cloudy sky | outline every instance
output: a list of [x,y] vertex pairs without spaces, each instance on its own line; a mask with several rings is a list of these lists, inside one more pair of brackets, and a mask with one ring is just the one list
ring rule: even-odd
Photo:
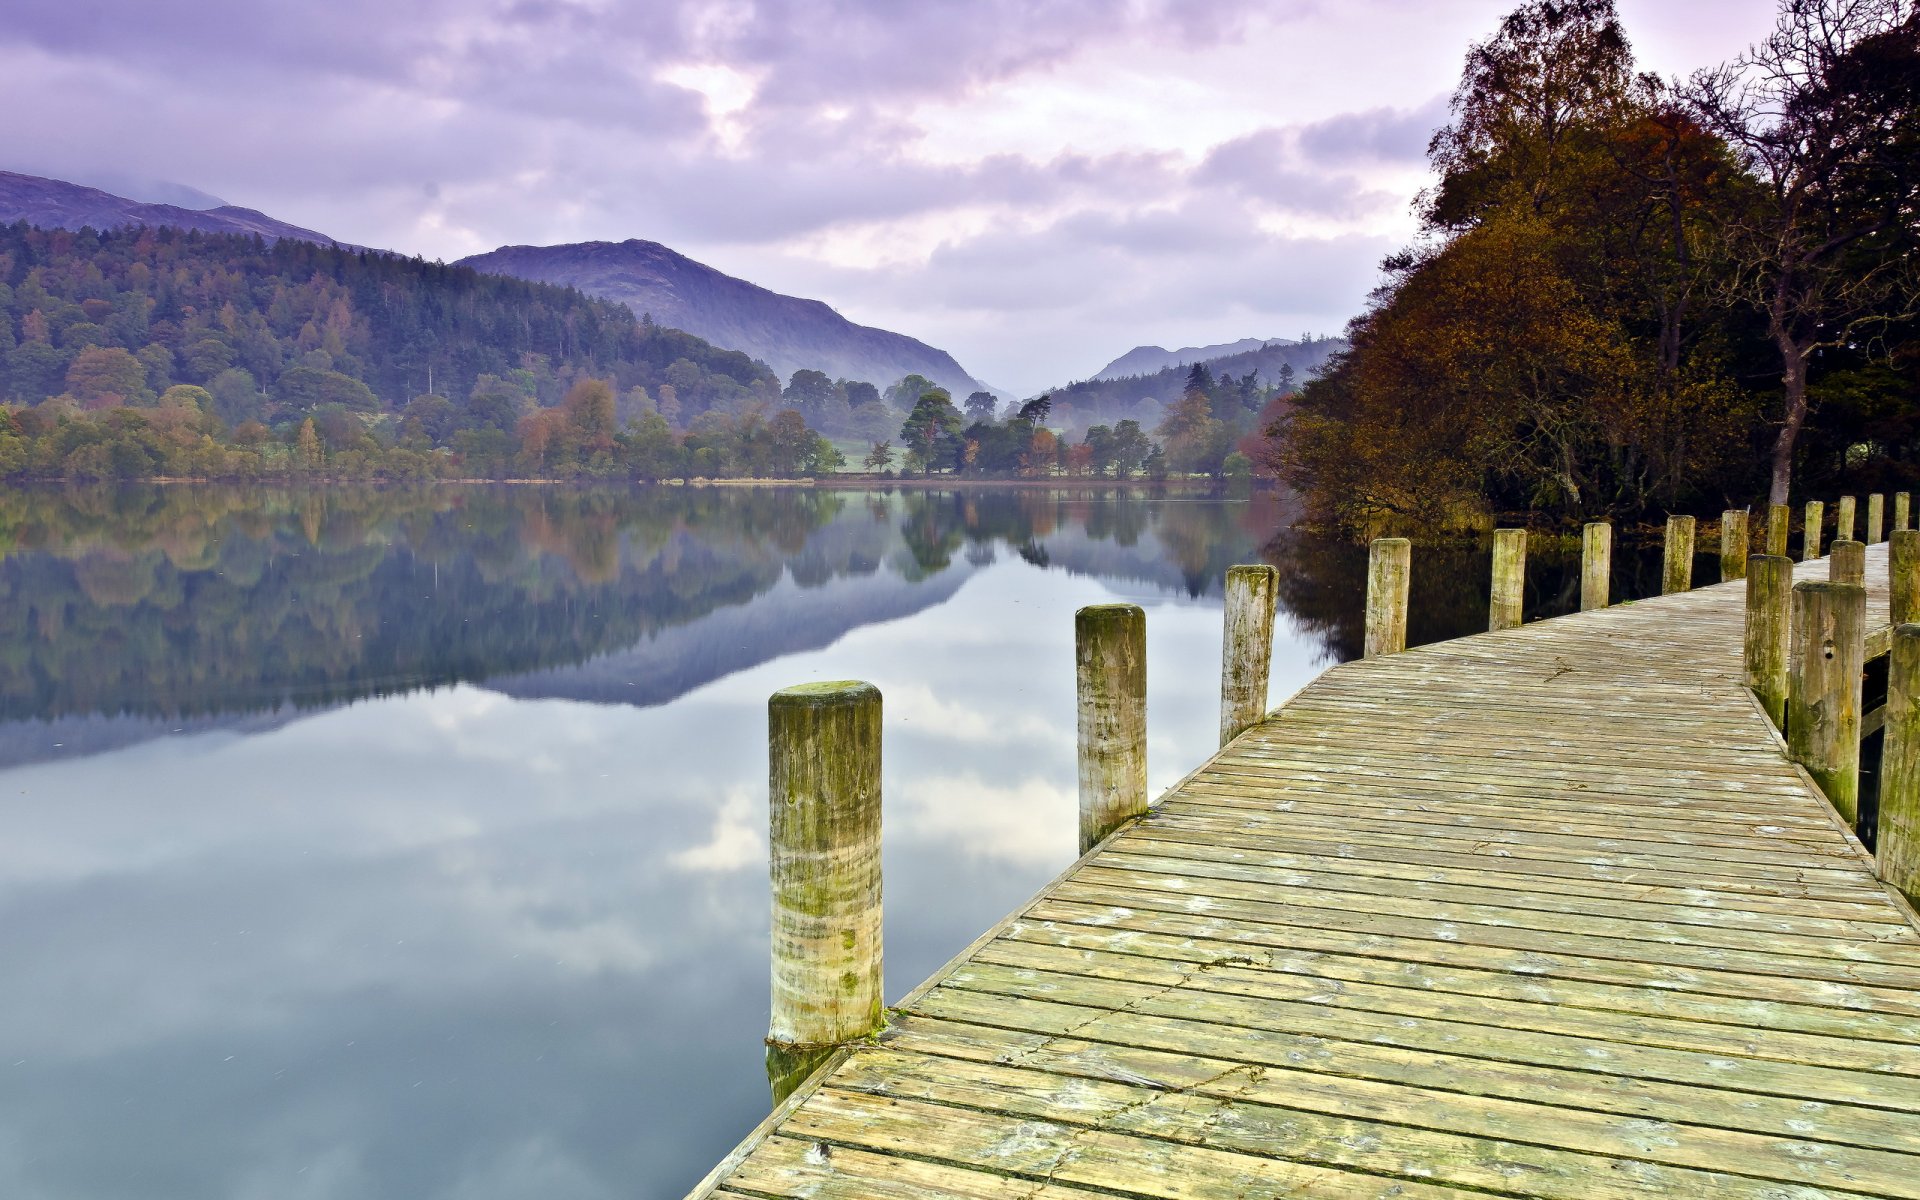
[[[1407,239],[1427,133],[1440,122],[1468,43],[1489,33],[1511,0],[332,0],[327,4],[236,0],[9,0],[0,30],[0,110],[28,118],[0,122],[0,167],[110,185],[131,179],[176,181],[345,240],[449,259],[504,244],[646,237],[774,289],[822,298],[855,320],[907,332],[953,352],[973,374],[1022,393],[1091,373],[1127,348],[1338,331],[1366,296],[1382,254]],[[1619,0],[1643,67],[1671,74],[1731,57],[1771,25],[1771,0]]]

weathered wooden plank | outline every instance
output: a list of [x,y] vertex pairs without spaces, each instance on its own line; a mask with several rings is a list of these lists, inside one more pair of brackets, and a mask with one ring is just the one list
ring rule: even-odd
[[1405,896],[1528,907],[1543,911],[1671,922],[1677,924],[1869,941],[1920,942],[1920,934],[1905,923],[1892,905],[1863,910],[1858,920],[1835,921],[1831,914],[1804,916],[1701,902],[1699,895],[1679,889],[1633,887],[1610,889],[1589,884],[1576,888],[1560,880],[1514,879],[1495,874],[1430,868],[1414,873],[1392,864],[1374,864],[1354,859],[1295,856],[1251,856],[1243,852],[1182,854],[1196,848],[1177,843],[1153,843],[1157,854],[1140,853],[1135,842],[1101,855],[1101,866],[1233,880],[1275,887],[1309,888],[1331,893],[1358,893],[1386,897]]
[[[1609,950],[1613,941],[1645,942],[1861,962],[1920,966],[1920,942],[1910,939],[1880,941],[1682,925],[1671,921],[1621,916],[1596,917],[1558,912],[1544,907],[1412,895],[1404,889],[1397,895],[1323,891],[1311,885],[1275,885],[1164,871],[1139,870],[1102,861],[1089,864],[1076,875],[1076,881],[1089,887],[1155,893],[1186,906],[1191,897],[1370,913],[1468,925],[1486,925],[1605,940]],[[1619,952],[1637,958],[1633,946]]]
[[1375,956],[1409,962],[1501,969],[1520,974],[1672,989],[1746,998],[1770,998],[1920,1017],[1920,997],[1911,990],[1723,969],[1713,970],[1527,946],[1514,947],[1315,925],[1275,925],[1227,920],[1215,915],[1179,913],[1070,902],[1049,895],[1027,909],[1026,920],[1214,939],[1244,946],[1298,948]]
[[1447,1018],[1399,1016],[1354,1009],[1334,1010],[1323,1004],[1237,996],[1191,988],[1137,984],[969,962],[943,987],[1025,998],[1048,999],[1102,1010],[1179,1017],[1239,1028],[1269,1029],[1484,1059],[1558,1067],[1804,1099],[1878,1107],[1920,1115],[1920,1081],[1883,1074],[1617,1042],[1599,1038],[1514,1029]]
[[1324,907],[1289,902],[1283,895],[1267,902],[1207,897],[1171,897],[1158,890],[1128,888],[1074,878],[1053,891],[1053,899],[1139,911],[1208,916],[1218,920],[1423,938],[1454,945],[1482,945],[1547,953],[1574,954],[1703,970],[1720,970],[1906,989],[1920,1002],[1920,989],[1913,988],[1916,972],[1912,965],[1821,958],[1806,955],[1565,934],[1545,930],[1414,915],[1372,912],[1352,907]]
[[1283,1029],[1234,1027],[1183,1016],[1108,1010],[1050,1000],[941,988],[921,998],[900,1023],[922,1020],[962,1023],[1025,1038],[1031,1044],[1087,1043],[1108,1047],[1200,1055],[1256,1065],[1442,1091],[1555,1105],[1570,1109],[1915,1154],[1920,1152],[1920,1130],[1912,1114],[1870,1106],[1836,1104],[1551,1066],[1468,1057],[1448,1052],[1415,1051],[1385,1043],[1306,1035]]
[[[1485,1173],[1453,1175],[1453,1181],[1503,1190],[1522,1177],[1533,1195],[1574,1197],[1655,1194],[1771,1195],[1764,1181],[1811,1183],[1838,1173],[1850,1183],[1894,1196],[1920,1196],[1920,1158],[1802,1139],[1790,1142],[1702,1126],[1628,1119],[1559,1107],[1293,1071],[1208,1057],[1053,1040],[1014,1045],[990,1032],[911,1018],[906,1028],[886,1039],[888,1048],[915,1053],[859,1061],[838,1086],[884,1088],[897,1095],[903,1078],[911,1094],[940,1095],[951,1081],[963,1088],[980,1083],[974,1102],[1012,1112],[1035,1111],[1035,1097],[1061,1097],[1053,1106],[1089,1121],[1158,1132],[1188,1122],[1262,1135],[1288,1158],[1366,1166],[1382,1144],[1399,1156],[1461,1164]],[[1685,1172],[1648,1171],[1639,1164],[1672,1164]]]
[[1620,1013],[1661,1015],[1750,1029],[1780,1029],[1824,1034],[1835,1037],[1920,1045],[1920,1018],[1795,1002],[1741,998],[1667,989],[1647,984],[1596,983],[1548,975],[1512,973],[1498,968],[1395,960],[1367,955],[1283,948],[1263,948],[1249,954],[1246,947],[1199,937],[1177,937],[1110,928],[1040,922],[1015,924],[995,947],[1029,944],[1105,951],[1163,959],[1195,966],[1238,958],[1268,970],[1469,995],[1515,999]]
[[952,1163],[991,1163],[998,1169],[1048,1183],[1082,1184],[1134,1196],[1190,1200],[1243,1200],[1249,1196],[1306,1195],[1374,1200],[1461,1200],[1457,1190],[1409,1180],[1355,1173],[1312,1165],[1008,1115],[825,1088],[792,1114],[783,1132],[791,1136]]
[[[1361,1010],[1365,1012],[1498,1025],[1507,1030],[1530,1030],[1622,1043],[1909,1076],[1920,1075],[1920,1049],[1914,1045],[1778,1029],[1740,1028],[1687,1016],[1673,1017],[1643,1013],[1623,1014],[1536,999],[1463,994],[1408,987],[1398,980],[1381,983],[1273,970],[1260,961],[1242,962],[1239,955],[1193,965],[1155,960],[1142,965],[1137,955],[1026,944],[1006,940],[984,948],[972,962],[1029,971],[1036,980],[1068,976]],[[965,987],[970,981],[963,969],[954,982]]]

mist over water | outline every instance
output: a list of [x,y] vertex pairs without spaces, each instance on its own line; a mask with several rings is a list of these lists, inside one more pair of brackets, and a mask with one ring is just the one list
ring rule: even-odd
[[[1216,736],[1221,574],[1234,561],[1275,561],[1283,581],[1272,696],[1276,702],[1358,646],[1365,549],[1294,534],[1273,502],[1024,492],[866,494],[793,489],[284,491],[174,487],[0,496],[0,963],[0,1195],[37,1198],[677,1197],[763,1115],[767,966],[765,698],[809,679],[863,677],[885,694],[887,995],[897,998],[1066,865],[1074,851],[1072,610],[1118,599],[1148,608],[1151,789],[1158,793],[1210,753]],[[1485,622],[1485,552],[1465,549],[1415,554],[1414,641],[1468,632]],[[1536,555],[1530,616],[1571,607],[1566,556]]]

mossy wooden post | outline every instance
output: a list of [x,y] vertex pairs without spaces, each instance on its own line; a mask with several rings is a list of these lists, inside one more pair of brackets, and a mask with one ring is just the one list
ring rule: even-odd
[[1852,496],[1841,496],[1838,501],[1836,509],[1836,523],[1835,540],[1853,540],[1856,508],[1856,499]]
[[1522,624],[1524,599],[1527,540],[1526,529],[1510,529],[1494,530],[1489,616],[1489,631],[1498,631],[1516,628]]
[[1893,531],[1902,531],[1911,528],[1911,500],[1910,493],[1904,492],[1894,493],[1893,502],[1892,527]]
[[1084,854],[1121,824],[1147,811],[1145,614],[1139,606],[1123,604],[1085,606],[1075,614],[1076,637],[1079,810],[1079,850]]
[[1406,647],[1406,632],[1410,575],[1411,542],[1403,538],[1379,538],[1371,541],[1365,614],[1364,657],[1371,658],[1403,651]]
[[1750,547],[1748,524],[1748,513],[1744,510],[1728,510],[1722,514],[1720,533],[1720,554],[1721,578],[1723,582],[1745,578]]
[[1805,768],[1849,826],[1857,822],[1861,702],[1866,602],[1865,588],[1855,584],[1804,582],[1793,587],[1794,642],[1799,651],[1791,672],[1787,734],[1790,756]]
[[1744,651],[1746,683],[1776,727],[1784,730],[1789,686],[1790,606],[1792,591],[1792,560],[1784,556],[1760,555],[1748,559]]
[[1920,904],[1920,624],[1905,623],[1895,628],[1890,652],[1889,679],[1877,822],[1876,869],[1879,878]]
[[1889,616],[1894,625],[1920,621],[1920,531],[1896,530],[1890,537],[1888,554],[1890,595]]
[[1669,515],[1665,535],[1665,550],[1662,593],[1667,594],[1688,591],[1691,587],[1691,581],[1695,539],[1696,519],[1690,515]]
[[1784,556],[1788,555],[1791,520],[1791,508],[1784,504],[1769,505],[1766,535],[1765,553],[1771,556]]
[[1883,494],[1875,493],[1868,496],[1866,509],[1864,542],[1869,545],[1879,543],[1884,538],[1884,504],[1885,498]]
[[767,1069],[776,1105],[800,1085],[838,1046],[872,1034],[883,1025],[881,850],[881,695],[872,685],[855,680],[797,686],[774,693],[769,702],[770,810],[770,869],[772,888],[772,1012],[767,1041]]
[[1610,592],[1612,525],[1607,522],[1591,522],[1583,527],[1582,548],[1581,611],[1607,607],[1610,602]]
[[1823,541],[1824,503],[1818,500],[1806,502],[1803,531],[1802,561],[1811,561],[1820,557]]
[[1829,578],[1833,582],[1865,585],[1865,544],[1854,539],[1834,540],[1829,549]]
[[1272,565],[1231,565],[1225,577],[1225,610],[1223,626],[1220,741],[1222,747],[1240,733],[1261,721],[1265,715],[1272,651],[1272,636],[1278,593],[1278,572]]

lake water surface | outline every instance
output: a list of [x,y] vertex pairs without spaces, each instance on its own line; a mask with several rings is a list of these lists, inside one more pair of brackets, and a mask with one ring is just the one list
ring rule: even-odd
[[[1274,502],[1001,491],[877,494],[774,489],[286,491],[180,487],[0,494],[0,1195],[21,1200],[299,1200],[310,1197],[588,1200],[679,1196],[766,1112],[767,939],[765,699],[780,686],[827,678],[866,678],[884,692],[887,995],[901,995],[1065,866],[1075,854],[1072,613],[1080,605],[1125,599],[1148,608],[1151,787],[1156,793],[1200,762],[1216,741],[1221,575],[1232,562],[1272,560],[1283,577],[1272,692],[1276,701],[1358,647],[1364,550],[1294,535]],[[1413,635],[1418,642],[1484,627],[1485,551],[1416,554]],[[1578,571],[1560,555],[1535,555],[1530,616],[1571,607]],[[1643,556],[1620,570],[1620,591],[1643,595],[1651,572]]]

